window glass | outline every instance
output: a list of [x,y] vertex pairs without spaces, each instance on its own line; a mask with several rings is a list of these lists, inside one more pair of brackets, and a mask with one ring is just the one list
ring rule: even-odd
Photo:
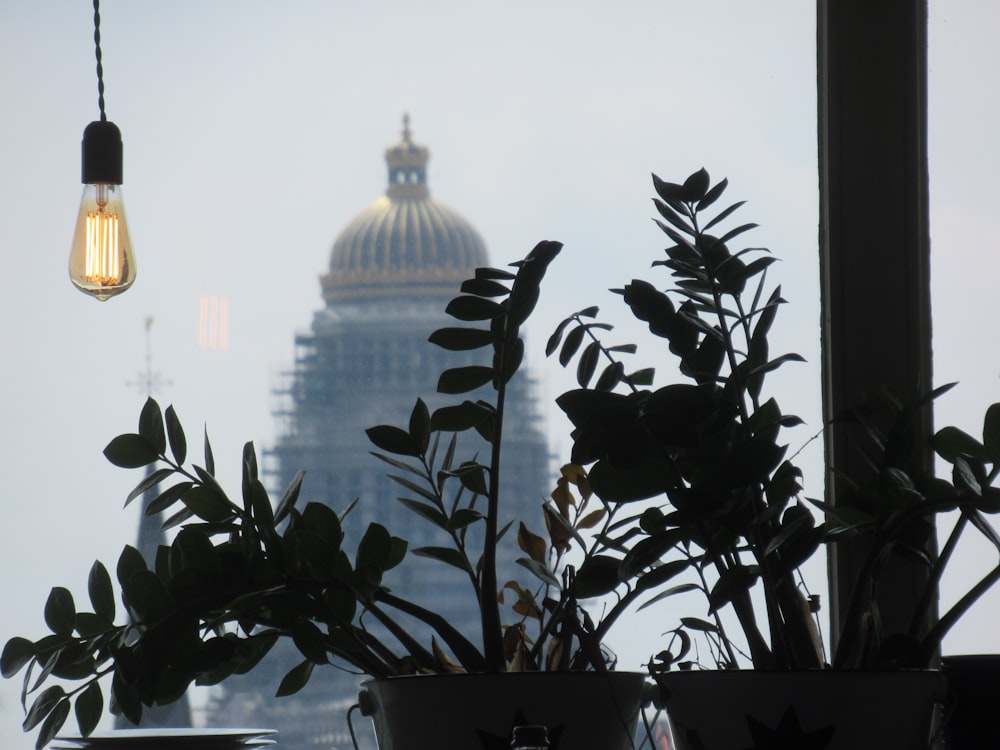
[[[413,138],[431,149],[427,178],[432,195],[458,210],[483,236],[495,265],[516,260],[541,239],[560,239],[567,247],[545,283],[542,301],[529,331],[528,356],[544,404],[574,384],[572,376],[543,358],[544,341],[560,319],[585,305],[599,304],[622,342],[640,343],[638,362],[659,364],[666,355],[631,324],[610,288],[640,276],[657,280],[649,266],[666,242],[653,223],[651,172],[675,182],[704,166],[716,180],[729,177],[732,200],[748,199],[743,218],[760,224],[747,242],[770,247],[781,261],[770,276],[790,302],[776,325],[775,350],[800,352],[810,364],[789,367],[774,379],[785,409],[808,422],[788,437],[807,473],[807,494],[821,496],[820,426],[814,7],[800,0],[699,3],[657,0],[618,3],[518,0],[488,6],[459,0],[375,3],[240,0],[103,3],[101,28],[108,117],[120,126],[124,141],[125,198],[140,275],[131,291],[99,304],[73,291],[65,273],[72,227],[79,202],[79,141],[86,123],[98,116],[91,6],[77,0],[0,5],[0,68],[7,105],[0,127],[0,204],[4,205],[6,287],[1,299],[3,365],[0,369],[0,436],[9,540],[0,547],[0,587],[13,606],[5,608],[3,637],[42,633],[42,607],[50,585],[67,585],[82,597],[93,558],[113,565],[122,545],[135,539],[139,511],[121,503],[140,477],[109,466],[100,453],[110,437],[133,430],[147,390],[177,409],[195,453],[206,424],[224,485],[238,487],[242,444],[270,447],[285,424],[272,393],[296,358],[295,338],[323,307],[318,278],[327,270],[332,243],[350,219],[387,190],[384,149],[399,140],[403,112],[410,113]],[[654,649],[670,613],[661,611],[612,642],[625,666],[637,667]],[[22,746],[17,681],[0,682],[0,736],[8,747]],[[551,450],[561,459],[569,452],[568,428],[554,408],[547,409]],[[984,247],[990,234],[981,225],[972,240],[955,245]],[[971,193],[960,192],[956,212],[969,211]],[[810,577],[823,581],[822,564]]]
[[[1000,8],[987,0],[952,0],[930,3],[929,50],[929,140],[932,262],[934,377],[936,384],[958,381],[958,387],[939,400],[935,415],[936,426],[954,425],[981,439],[985,408],[1000,400],[1000,353],[994,343],[997,317],[993,303],[997,262],[995,175],[1000,171],[1000,151],[996,147],[996,134],[1000,125],[1000,72],[990,31],[1000,20]],[[994,590],[954,629],[945,644],[944,653],[995,652],[996,646],[994,621],[1000,602],[1000,591]],[[967,531],[960,554],[952,564],[942,591],[942,610],[969,588],[970,584],[996,567],[997,551]],[[939,541],[943,544],[949,525],[939,527]]]

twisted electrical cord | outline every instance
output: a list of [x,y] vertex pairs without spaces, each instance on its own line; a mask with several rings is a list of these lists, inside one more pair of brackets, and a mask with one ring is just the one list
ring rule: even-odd
[[94,10],[94,37],[96,52],[96,65],[98,80],[98,101],[101,121],[107,121],[105,108],[102,55],[100,43],[100,23],[99,0],[94,0],[93,4]]

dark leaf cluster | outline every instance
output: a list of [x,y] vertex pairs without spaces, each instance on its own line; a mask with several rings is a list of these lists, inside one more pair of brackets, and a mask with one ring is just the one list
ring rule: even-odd
[[[656,222],[670,243],[653,266],[668,271],[671,283],[665,290],[642,278],[614,290],[676,361],[680,374],[688,380],[654,387],[652,368],[626,369],[622,357],[637,352],[634,344],[607,346],[602,337],[611,327],[595,321],[597,308],[588,308],[565,319],[549,341],[548,351],[567,367],[575,359],[580,387],[556,399],[573,424],[572,461],[587,466],[593,491],[608,502],[661,502],[643,513],[626,546],[624,564],[639,588],[651,595],[645,606],[691,591],[702,591],[711,621],[690,617],[677,633],[678,643],[687,643],[684,627],[712,634],[713,656],[721,665],[735,665],[740,658],[719,614],[729,607],[741,627],[751,660],[759,667],[821,665],[813,620],[802,615],[796,567],[821,547],[826,529],[798,499],[800,471],[788,461],[780,433],[802,421],[781,411],[775,399],[763,397],[766,374],[802,358],[794,353],[774,355],[769,348],[769,333],[783,299],[778,288],[767,289],[766,275],[774,260],[764,248],[732,249],[735,242],[756,226],[750,223],[724,227],[743,202],[716,209],[728,186],[726,179],[713,185],[707,170],[700,170],[678,185],[654,177]],[[760,630],[751,590],[764,592],[767,612],[783,623],[781,629]],[[598,361],[603,362],[600,377],[594,382]]]
[[[666,289],[639,278],[615,291],[655,338],[663,341],[686,381],[654,387],[651,379],[627,374],[621,356],[637,352],[634,344],[607,346],[601,338],[612,327],[596,322],[597,308],[586,308],[562,321],[546,348],[566,367],[576,360],[579,388],[556,399],[573,424],[572,461],[587,466],[594,493],[606,501],[656,503],[638,514],[638,524],[622,537],[625,575],[650,596],[643,607],[693,591],[701,593],[706,608],[695,617],[682,617],[667,646],[650,660],[653,672],[688,663],[693,633],[707,641],[712,661],[727,669],[748,661],[758,668],[810,668],[828,664],[815,621],[820,599],[805,590],[796,568],[826,546],[852,540],[866,550],[861,574],[841,623],[841,637],[829,662],[841,668],[920,667],[929,665],[945,633],[1000,577],[1000,565],[989,571],[953,606],[934,621],[938,584],[964,531],[972,528],[1000,551],[1000,539],[987,518],[1000,510],[1000,491],[992,486],[1000,471],[1000,406],[989,407],[980,440],[950,426],[935,434],[932,448],[952,467],[950,480],[935,477],[920,456],[931,448],[921,442],[923,413],[949,387],[861,406],[850,416],[858,433],[855,442],[871,469],[869,482],[838,481],[839,495],[829,502],[801,498],[801,472],[787,457],[781,431],[802,423],[766,394],[766,376],[801,356],[771,351],[769,336],[783,299],[780,288],[767,286],[767,272],[775,260],[765,248],[735,246],[756,224],[730,222],[743,203],[718,204],[729,183],[715,183],[703,168],[678,184],[653,176],[655,221],[670,242],[653,266],[671,275]],[[899,555],[926,568],[928,583],[905,632],[885,632],[876,602],[883,571]],[[935,555],[934,530],[944,517],[956,520],[940,552]],[[735,620],[742,637],[726,630]],[[595,384],[598,360],[604,369]]]
[[[442,328],[429,338],[433,344],[456,351],[487,351],[484,362],[443,371],[438,391],[465,397],[431,412],[419,397],[405,426],[377,425],[366,433],[402,493],[399,500],[438,531],[442,543],[410,550],[467,574],[484,624],[482,645],[472,643],[440,615],[393,593],[382,579],[405,558],[407,543],[379,524],[370,524],[359,540],[346,540],[341,515],[323,503],[300,504],[301,471],[274,503],[261,481],[253,444],[244,445],[240,494],[232,497],[217,480],[212,446],[205,432],[201,461],[189,461],[189,443],[175,410],[147,399],[140,413],[137,431],[115,437],[104,450],[108,461],[122,468],[146,470],[125,503],[142,498],[146,514],[163,514],[174,539],[148,563],[134,547],[124,547],[115,569],[118,594],[106,567],[96,562],[89,579],[90,608],[79,609],[67,588],[53,588],[43,611],[50,633],[36,640],[15,637],[6,644],[0,662],[5,678],[23,672],[24,729],[38,730],[37,747],[47,745],[74,711],[81,734],[90,734],[106,706],[137,724],[145,707],[177,700],[191,684],[212,684],[251,670],[280,638],[293,642],[301,657],[275,688],[278,695],[294,694],[308,682],[315,666],[340,662],[373,677],[416,672],[607,668],[613,657],[600,646],[604,635],[627,601],[595,624],[576,600],[605,594],[618,586],[621,561],[602,554],[612,514],[607,504],[592,502],[585,471],[567,466],[550,501],[542,509],[548,537],[534,534],[524,522],[500,521],[499,474],[507,385],[521,366],[524,348],[520,330],[538,300],[541,280],[562,245],[543,241],[510,270],[479,268],[446,310],[464,325]],[[497,580],[497,541],[513,527],[523,557],[518,561],[541,582],[534,588]],[[459,459],[458,433],[475,431],[489,446],[488,456]],[[400,622],[399,614],[417,619],[433,630],[433,643],[425,647]],[[579,571],[559,562],[574,543],[585,552]],[[513,623],[501,624],[499,605],[513,593]],[[393,638],[391,644],[363,623],[374,621]]]

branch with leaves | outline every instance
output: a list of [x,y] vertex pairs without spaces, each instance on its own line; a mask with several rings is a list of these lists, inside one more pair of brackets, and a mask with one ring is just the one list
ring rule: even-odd
[[[585,551],[579,574],[561,563],[561,554],[612,513],[573,515],[563,490],[544,511],[549,542],[518,524],[518,543],[527,556],[519,560],[546,585],[537,597],[517,582],[498,582],[497,544],[514,519],[502,521],[501,444],[509,383],[521,366],[524,348],[520,330],[538,299],[542,277],[562,245],[543,241],[510,270],[479,268],[446,311],[467,325],[439,329],[430,342],[451,350],[488,350],[489,362],[448,369],[439,376],[438,391],[455,395],[491,390],[493,397],[471,398],[432,411],[418,398],[405,428],[380,424],[367,433],[395,483],[407,492],[399,500],[441,533],[442,543],[411,551],[465,571],[471,587],[470,605],[481,614],[482,642],[474,643],[439,614],[391,592],[383,583],[384,575],[403,562],[409,544],[378,523],[369,524],[350,555],[342,524],[353,503],[340,515],[324,503],[298,504],[302,473],[297,474],[275,504],[260,480],[254,446],[243,446],[241,494],[233,499],[217,481],[213,451],[206,432],[202,463],[188,462],[188,441],[175,410],[148,399],[140,413],[137,431],[113,438],[104,455],[119,468],[147,468],[147,474],[128,495],[126,504],[152,493],[145,512],[167,514],[164,528],[177,532],[149,566],[136,549],[126,545],[115,568],[124,611],[116,612],[114,586],[105,566],[96,562],[89,580],[90,609],[79,609],[67,588],[53,588],[44,611],[50,633],[36,640],[18,637],[8,640],[0,659],[3,677],[23,672],[24,730],[38,730],[37,748],[47,745],[73,713],[83,736],[94,730],[104,706],[138,724],[144,707],[176,701],[191,684],[213,684],[252,669],[280,638],[293,642],[301,657],[276,687],[278,696],[295,693],[308,682],[315,666],[337,663],[376,678],[417,672],[500,671],[511,669],[606,669],[613,660],[598,642],[607,626],[594,624],[577,602],[608,589],[593,585],[601,544]],[[460,432],[476,431],[490,446],[487,459],[458,459]],[[400,614],[417,619],[432,633],[428,645],[400,623]],[[499,610],[504,590],[518,593],[512,609],[516,622],[504,624]],[[534,630],[525,627],[526,614],[538,625]],[[103,685],[110,678],[107,703]]]
[[[574,425],[572,461],[587,465],[595,491],[603,497],[635,502],[663,496],[669,503],[668,513],[655,507],[642,514],[639,525],[643,538],[633,542],[625,559],[634,569],[654,565],[636,581],[643,590],[659,590],[653,601],[697,589],[703,589],[714,624],[688,617],[695,629],[716,634],[724,645],[730,643],[717,616],[727,606],[736,615],[753,661],[758,667],[821,665],[813,621],[794,578],[794,567],[820,547],[822,532],[802,505],[794,502],[799,471],[783,459],[786,447],[778,442],[779,430],[802,421],[781,413],[775,400],[761,397],[765,376],[788,362],[802,360],[798,354],[770,355],[767,336],[783,299],[778,288],[767,292],[766,271],[775,260],[762,247],[730,251],[730,244],[757,225],[743,223],[718,235],[712,234],[744,204],[734,203],[706,219],[702,217],[725,194],[726,179],[713,186],[703,169],[677,185],[653,177],[658,225],[673,243],[654,265],[670,270],[675,285],[665,293],[642,279],[615,290],[654,336],[665,340],[681,374],[692,381],[648,390],[653,372],[648,367],[628,375],[620,356],[636,352],[635,344],[605,346],[597,334],[611,327],[593,321],[599,311],[592,307],[568,317],[559,327],[547,345],[565,367],[576,357],[579,388],[556,399]],[[758,618],[750,591],[760,583],[767,617]],[[725,645],[717,654],[728,665],[735,659],[735,649]],[[696,570],[702,581],[675,586],[677,579]],[[596,362],[607,361],[595,383]],[[708,568],[714,571],[712,586],[703,576]],[[758,628],[762,621],[770,624],[766,634]]]

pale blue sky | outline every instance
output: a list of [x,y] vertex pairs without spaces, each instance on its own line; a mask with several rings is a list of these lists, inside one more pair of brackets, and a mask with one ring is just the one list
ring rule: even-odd
[[[79,198],[79,144],[84,126],[98,116],[91,5],[85,0],[0,0],[0,78],[4,99],[0,130],[0,205],[5,206],[7,289],[1,297],[3,367],[0,371],[0,465],[4,469],[6,542],[0,549],[0,588],[7,600],[0,637],[41,634],[41,607],[51,584],[83,591],[86,572],[95,556],[113,563],[122,544],[133,540],[137,517],[120,506],[136,477],[107,465],[100,452],[112,436],[133,429],[144,395],[135,385],[144,366],[144,319],[152,315],[154,365],[170,382],[157,396],[174,405],[192,434],[207,421],[224,478],[235,476],[243,440],[269,445],[275,433],[270,389],[291,362],[293,337],[321,304],[318,281],[339,228],[385,190],[384,148],[398,139],[402,112],[410,112],[414,139],[429,146],[431,192],[466,216],[483,233],[495,264],[517,259],[539,239],[561,239],[567,247],[546,283],[529,353],[549,397],[570,384],[541,354],[545,339],[561,316],[593,302],[624,322],[615,298],[603,291],[644,273],[664,243],[652,222],[650,171],[675,181],[704,165],[716,179],[728,175],[732,199],[749,199],[742,217],[760,223],[750,242],[770,247],[783,261],[773,274],[791,303],[779,324],[780,348],[801,352],[813,364],[789,372],[780,384],[784,407],[809,421],[801,440],[819,429],[814,4],[800,0],[505,3],[429,2],[350,3],[315,0],[105,0],[101,5],[107,113],[122,129],[125,147],[125,197],[140,274],[132,291],[100,304],[73,290],[65,268]],[[992,38],[1000,12],[989,0],[932,1],[932,164],[934,249],[957,262],[934,267],[939,382],[962,379],[963,391],[944,406],[963,420],[976,419],[989,402],[1000,400],[992,291],[997,114],[998,67]],[[198,349],[198,301],[202,294],[226,295],[230,302],[230,351],[223,353]],[[20,732],[16,681],[0,683],[0,740],[7,749],[32,746]],[[634,666],[652,649],[621,645],[622,656]],[[821,476],[807,476],[807,492],[821,495]],[[996,650],[983,626],[978,648]],[[555,444],[566,446],[563,427],[553,423]],[[659,625],[640,625],[652,637]]]

